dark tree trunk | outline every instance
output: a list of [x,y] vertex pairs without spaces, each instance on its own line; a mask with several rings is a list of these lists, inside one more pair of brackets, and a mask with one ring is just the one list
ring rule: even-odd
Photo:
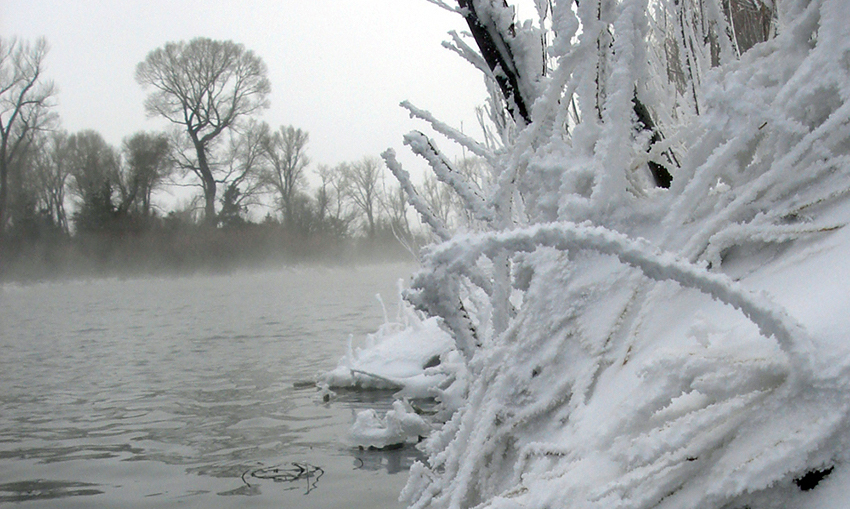
[[8,199],[8,165],[5,157],[5,153],[0,154],[0,237],[1,239],[5,230],[5,225],[7,216],[6,212]]
[[[650,143],[647,150],[651,150],[654,145],[663,139],[656,127],[646,106],[638,99],[636,93],[633,98],[633,105],[634,111],[641,129],[651,132]],[[650,160],[648,164],[651,173],[654,179],[656,186],[664,188],[670,188],[672,181],[672,176],[666,168],[662,165]]]
[[8,133],[3,133],[3,137],[0,140],[0,239],[4,235],[9,215],[8,206],[9,208],[9,180],[10,160],[8,138]]
[[217,216],[215,210],[216,186],[216,182],[210,169],[206,153],[206,148],[204,144],[199,141],[193,140],[197,155],[198,161],[198,170],[202,180],[205,203],[204,212],[204,224],[214,228],[217,224]]
[[508,43],[500,32],[493,26],[485,26],[481,21],[474,6],[473,0],[458,0],[459,7],[465,10],[465,19],[484,59],[493,73],[505,99],[509,111],[515,120],[521,120],[528,124],[532,121],[526,99],[522,96],[519,86],[519,77],[515,62]]

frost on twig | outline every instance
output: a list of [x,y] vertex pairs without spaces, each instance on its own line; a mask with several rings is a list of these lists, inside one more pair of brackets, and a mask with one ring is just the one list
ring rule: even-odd
[[457,130],[438,120],[428,111],[417,108],[407,101],[403,101],[400,106],[406,109],[410,112],[411,117],[419,118],[429,123],[435,131],[444,135],[448,138],[469,150],[474,154],[484,158],[491,164],[495,164],[495,156],[492,151],[482,145],[472,138]]
[[434,234],[442,240],[446,240],[450,238],[450,234],[445,225],[434,214],[429,206],[416,191],[411,181],[409,173],[402,168],[401,164],[397,161],[395,151],[390,149],[381,154],[386,164],[391,172],[399,182],[407,196],[407,200],[419,214],[425,224],[429,226]]
[[425,0],[436,5],[442,8],[451,12],[457,13],[461,13],[460,9],[451,6],[445,3],[444,1],[440,0]]
[[443,42],[442,46],[457,54],[472,65],[486,76],[495,80],[491,71],[483,57],[470,46],[460,38],[456,31],[452,31],[448,34],[452,36],[452,42]]
[[420,132],[414,131],[404,137],[405,144],[409,146],[413,152],[422,157],[428,162],[439,180],[452,187],[464,202],[467,209],[479,220],[487,222],[493,219],[493,213],[486,208],[484,199],[460,173],[453,169],[451,162],[437,149],[433,142]]

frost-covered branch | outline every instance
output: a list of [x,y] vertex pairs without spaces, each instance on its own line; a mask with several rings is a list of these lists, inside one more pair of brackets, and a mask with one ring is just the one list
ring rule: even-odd
[[419,214],[425,224],[427,224],[438,238],[444,241],[449,239],[451,235],[444,224],[436,217],[431,209],[418,193],[412,183],[408,172],[402,168],[401,164],[397,160],[394,149],[389,149],[381,154],[388,168],[399,182],[407,196],[408,201]]
[[461,13],[459,9],[451,6],[445,3],[444,1],[440,0],[425,0],[444,9],[454,13]]
[[[803,364],[811,349],[804,329],[789,316],[787,312],[765,297],[752,294],[724,275],[711,273],[671,254],[659,252],[645,241],[631,239],[622,234],[600,227],[563,223],[543,224],[517,230],[460,236],[430,251],[426,260],[432,270],[440,269],[440,274],[463,273],[482,255],[494,256],[503,250],[511,252],[532,252],[541,247],[551,247],[561,250],[591,250],[616,257],[622,262],[639,269],[649,278],[658,281],[674,281],[685,287],[696,289],[740,311],[757,326],[763,335],[775,338],[782,349],[796,360],[800,369],[806,368]],[[429,276],[423,275],[415,279],[413,288],[422,290],[434,285]]]
[[452,42],[443,41],[442,46],[457,54],[476,68],[485,76],[496,80],[487,63],[480,54],[462,40],[455,30],[448,33],[452,36]]
[[407,101],[403,101],[400,105],[409,111],[411,117],[419,118],[429,123],[435,131],[440,133],[471,151],[474,154],[483,157],[489,164],[496,164],[494,153],[470,137],[459,131],[438,120],[428,111],[417,108]]
[[458,4],[461,9],[482,56],[487,63],[500,87],[504,96],[509,110],[517,122],[527,124],[531,123],[530,110],[531,98],[526,96],[520,82],[526,77],[521,76],[509,39],[516,34],[512,19],[513,14],[504,1],[500,5],[490,0],[458,0]]
[[755,222],[755,224],[736,224],[726,228],[712,236],[708,242],[708,246],[703,257],[714,267],[720,267],[722,262],[722,255],[724,251],[734,246],[746,243],[760,242],[767,243],[781,243],[795,240],[803,236],[834,231],[844,226],[843,224],[814,225],[804,224],[788,224],[784,225],[762,224]]
[[468,210],[479,220],[487,222],[492,221],[493,215],[491,211],[486,208],[484,199],[460,173],[453,169],[451,164],[448,160],[425,135],[420,132],[414,131],[404,136],[404,143],[410,147],[412,151],[426,160],[434,171],[438,179],[450,186],[460,196]]

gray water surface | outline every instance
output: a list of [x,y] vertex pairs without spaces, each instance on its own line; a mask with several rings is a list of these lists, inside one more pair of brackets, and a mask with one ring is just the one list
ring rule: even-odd
[[0,287],[0,503],[19,503],[25,507],[339,507],[352,508],[401,507],[397,497],[406,480],[406,469],[419,455],[413,448],[390,452],[361,451],[345,442],[356,410],[389,407],[389,394],[349,393],[325,403],[315,387],[301,382],[315,380],[317,373],[333,368],[345,351],[349,333],[358,339],[380,326],[385,316],[374,294],[380,293],[394,314],[398,279],[409,275],[413,267],[402,264],[351,269],[317,268],[186,278],[49,283]]

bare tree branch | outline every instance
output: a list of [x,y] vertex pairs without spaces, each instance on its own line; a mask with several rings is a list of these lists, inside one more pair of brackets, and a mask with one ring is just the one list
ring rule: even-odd
[[33,135],[52,123],[56,117],[48,112],[52,106],[51,99],[55,93],[55,88],[52,82],[41,80],[43,62],[49,48],[45,39],[38,39],[33,46],[14,38],[7,40],[0,37],[0,236],[6,225],[9,190],[9,174],[13,161],[32,140]]

